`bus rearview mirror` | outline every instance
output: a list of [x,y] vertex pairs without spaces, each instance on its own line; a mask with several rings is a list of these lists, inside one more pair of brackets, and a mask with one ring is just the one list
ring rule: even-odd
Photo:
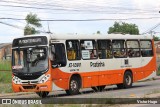
[[51,52],[54,53],[55,53],[55,46],[53,44],[51,47]]

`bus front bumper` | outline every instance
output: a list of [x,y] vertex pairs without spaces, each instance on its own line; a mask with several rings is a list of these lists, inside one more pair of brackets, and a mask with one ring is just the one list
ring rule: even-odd
[[40,84],[16,84],[12,82],[12,88],[14,92],[35,92],[48,91],[48,92],[52,91],[52,82],[51,81],[47,81],[47,82]]

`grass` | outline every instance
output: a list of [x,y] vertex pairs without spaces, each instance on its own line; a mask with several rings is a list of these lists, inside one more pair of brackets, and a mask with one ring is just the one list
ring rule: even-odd
[[0,90],[0,94],[8,93],[12,93],[13,92],[12,88],[12,84],[10,83],[6,84],[0,84],[0,88],[1,86]]
[[10,71],[0,71],[0,84],[5,83],[3,84],[10,83],[11,83],[12,79],[12,72]]
[[11,81],[12,79],[12,75],[11,71],[0,71],[0,88],[1,86],[0,90],[0,94],[6,93],[10,93],[13,92],[12,89]]
[[160,65],[158,68],[157,75],[160,76]]
[[0,60],[0,71],[11,71],[11,61],[6,60],[4,61]]

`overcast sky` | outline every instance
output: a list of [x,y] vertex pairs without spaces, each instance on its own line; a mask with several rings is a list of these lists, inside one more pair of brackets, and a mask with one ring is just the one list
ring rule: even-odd
[[[87,34],[91,34],[95,33],[99,31],[103,34],[107,34],[108,28],[113,25],[115,21],[121,22],[119,21],[121,21],[129,23],[134,23],[139,27],[140,33],[142,33],[148,30],[153,27],[159,23],[160,23],[160,0],[0,0],[0,43],[12,42],[13,38],[21,36],[23,36],[23,29],[26,24],[24,20],[19,21],[17,20],[1,19],[4,18],[12,18],[25,19],[25,17],[28,13],[33,12],[31,13],[36,13],[40,19],[45,20],[49,19],[56,20],[74,20],[97,19],[105,19],[107,20],[99,21],[67,21],[69,22],[63,21],[57,21],[41,22],[43,27],[38,30],[44,31],[48,31],[48,22],[50,27],[51,32],[56,33],[70,33]],[[156,32],[160,32],[160,26],[153,30]],[[10,24],[17,27],[12,27],[1,23],[5,23]],[[160,37],[159,33],[155,34]],[[126,20],[121,20],[121,19],[125,19]]]

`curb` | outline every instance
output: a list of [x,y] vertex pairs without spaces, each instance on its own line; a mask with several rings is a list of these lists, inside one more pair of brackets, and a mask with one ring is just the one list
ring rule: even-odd
[[12,96],[23,95],[34,94],[34,92],[20,92],[16,93],[6,93],[2,95],[0,95],[0,99],[2,97]]

